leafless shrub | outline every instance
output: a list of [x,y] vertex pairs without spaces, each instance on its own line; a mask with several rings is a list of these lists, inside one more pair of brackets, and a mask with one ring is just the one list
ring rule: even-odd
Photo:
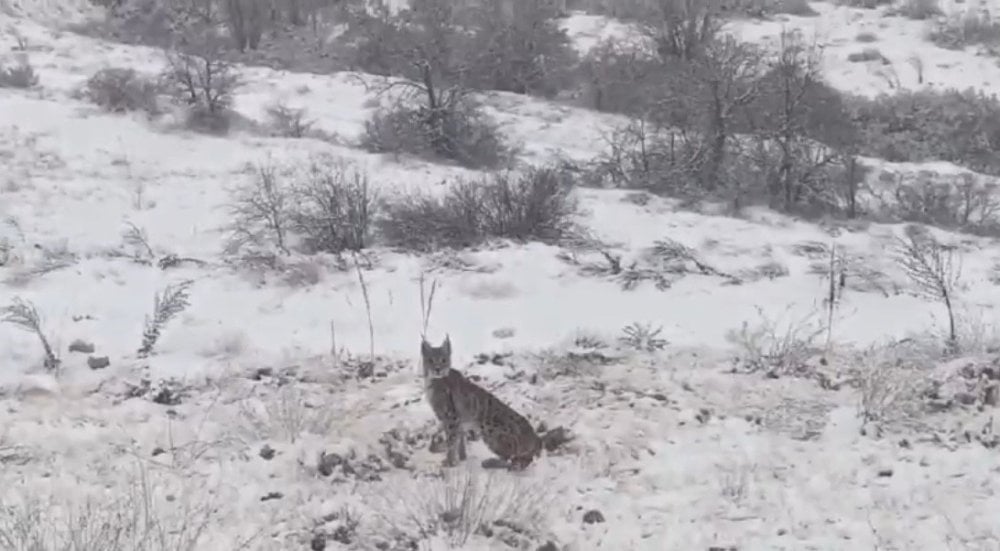
[[928,387],[929,363],[919,366],[905,360],[896,352],[896,344],[885,346],[872,346],[854,355],[850,360],[859,392],[858,416],[866,422],[890,422],[915,417],[922,406],[921,395]]
[[727,330],[726,339],[737,348],[737,364],[740,369],[749,372],[764,372],[773,377],[788,375],[810,375],[808,368],[808,361],[822,350],[817,341],[825,334],[825,328],[812,312],[801,318],[782,323],[777,319],[769,318],[760,307],[756,307],[759,320],[754,326],[745,320],[738,330]]
[[276,167],[270,164],[261,164],[256,167],[252,180],[233,189],[230,194],[230,203],[226,206],[230,217],[226,247],[227,254],[236,254],[249,248],[267,250],[272,246],[284,253],[289,253],[287,239],[292,213],[292,199],[290,193]]
[[292,108],[280,102],[276,102],[267,107],[267,113],[270,127],[277,136],[292,138],[302,138],[307,136],[310,132],[315,121],[308,119],[306,108]]
[[234,92],[240,84],[240,80],[233,67],[223,56],[223,49],[218,38],[207,37],[196,44],[182,49],[169,49],[165,51],[168,65],[162,76],[174,98],[188,107],[188,123],[191,128],[216,133],[224,133],[228,131],[232,116],[230,109]]
[[148,357],[153,350],[160,336],[163,329],[169,321],[179,314],[189,306],[189,289],[193,281],[183,281],[174,285],[169,285],[161,292],[155,293],[153,315],[146,317],[141,347],[137,350],[138,357],[143,358]]
[[91,101],[106,110],[114,112],[124,112],[141,110],[154,115],[159,112],[157,100],[160,90],[160,85],[152,79],[142,76],[132,68],[109,67],[100,70],[89,78],[85,85],[84,94]]
[[300,181],[295,184],[291,190],[293,199],[290,218],[292,231],[299,236],[305,249],[309,252],[322,252],[340,253],[344,251],[358,251],[368,246],[375,218],[380,204],[374,190],[370,186],[368,173],[349,162],[339,159],[315,158]]
[[562,239],[571,233],[577,207],[571,184],[557,168],[530,168],[522,173],[507,172],[495,173],[477,181],[467,180],[456,183],[440,198],[422,194],[404,196],[388,203],[384,217],[380,224],[380,233],[390,245],[409,249],[432,250],[436,248],[469,246],[490,238],[551,241]]
[[896,238],[896,260],[912,283],[916,286],[917,292],[930,299],[939,301],[946,307],[949,328],[947,346],[954,351],[958,351],[960,344],[957,338],[955,314],[955,298],[956,286],[961,276],[961,258],[956,255],[956,247],[940,243],[924,228],[911,225],[906,228],[906,238]]
[[43,350],[45,357],[43,365],[48,370],[53,371],[58,370],[61,361],[47,338],[43,329],[41,317],[34,304],[30,301],[15,297],[9,305],[0,309],[0,322],[9,323],[25,331],[35,334],[38,338]]
[[629,348],[641,351],[652,352],[664,349],[668,343],[665,339],[661,338],[662,326],[654,328],[650,323],[634,322],[623,329],[623,335],[619,338],[619,342]]
[[17,63],[11,66],[5,66],[0,63],[0,88],[19,88],[24,89],[36,86],[39,82],[39,77],[29,59],[24,53],[18,55]]
[[544,525],[550,500],[554,493],[541,491],[539,487],[519,478],[462,469],[445,469],[442,478],[413,479],[403,483],[382,484],[382,493],[376,495],[378,518],[392,535],[398,537],[424,539],[443,536],[450,545],[458,547],[465,545],[474,535],[489,537],[504,529],[535,537]]

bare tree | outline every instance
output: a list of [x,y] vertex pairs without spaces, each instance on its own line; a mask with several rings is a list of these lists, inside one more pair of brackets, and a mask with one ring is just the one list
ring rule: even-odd
[[687,61],[691,61],[703,53],[704,48],[716,40],[722,23],[718,16],[721,6],[720,0],[655,0],[650,7],[649,13],[644,19],[642,26],[646,34],[655,40],[658,53],[663,57],[675,57]]
[[[735,119],[741,108],[752,102],[758,93],[757,78],[763,57],[761,49],[728,36],[704,45],[700,57],[689,62],[669,63],[663,69],[670,74],[670,88],[679,89],[680,94],[662,99],[659,110],[661,114],[665,112],[677,122],[686,123],[689,128],[693,125],[699,137],[698,151],[693,161],[694,174],[703,191],[713,192],[724,184],[723,171],[727,161],[727,151],[736,132]],[[679,121],[675,118],[679,115],[683,118]],[[669,120],[660,121],[669,124]]]
[[955,288],[961,275],[961,258],[956,258],[956,247],[940,243],[922,227],[911,225],[906,228],[906,239],[897,238],[897,252],[896,259],[908,277],[917,288],[918,292],[927,297],[939,301],[946,307],[949,323],[948,350],[955,353],[959,347],[954,311]]

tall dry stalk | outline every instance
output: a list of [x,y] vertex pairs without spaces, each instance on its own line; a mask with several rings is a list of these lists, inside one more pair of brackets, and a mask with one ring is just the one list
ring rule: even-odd
[[836,265],[837,255],[835,243],[831,243],[828,271],[829,281],[828,293],[826,299],[827,313],[826,338],[825,349],[828,356],[830,353],[832,342],[832,333],[834,313],[837,299],[837,288]]
[[436,279],[431,282],[429,293],[425,293],[425,274],[421,272],[419,280],[422,323],[421,335],[422,339],[426,339],[427,326],[428,326],[438,282]]
[[366,309],[369,333],[369,343],[370,361],[375,362],[375,343],[373,317],[368,288],[356,253],[353,253],[353,258],[357,274],[362,291]]

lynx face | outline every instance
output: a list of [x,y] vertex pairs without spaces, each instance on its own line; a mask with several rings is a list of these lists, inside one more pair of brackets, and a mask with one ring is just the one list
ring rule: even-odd
[[422,340],[421,347],[421,358],[424,377],[430,379],[447,377],[451,367],[451,348],[450,339],[447,335],[441,346],[435,347],[425,340]]

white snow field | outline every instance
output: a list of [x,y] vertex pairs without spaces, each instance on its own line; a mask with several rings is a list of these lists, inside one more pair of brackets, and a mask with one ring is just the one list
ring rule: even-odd
[[[614,278],[586,273],[588,264],[605,262],[597,252],[550,245],[502,243],[463,252],[419,256],[378,249],[367,252],[361,273],[330,258],[291,255],[285,273],[236,267],[222,261],[230,188],[252,177],[255,163],[304,164],[319,154],[351,160],[368,171],[379,192],[441,188],[443,180],[471,172],[421,160],[372,155],[352,145],[374,104],[355,78],[244,67],[235,109],[250,120],[263,120],[264,106],[278,98],[305,107],[333,141],[270,138],[239,130],[224,138],[199,135],[134,115],[109,115],[74,93],[96,70],[123,65],[154,74],[164,66],[161,51],[91,40],[56,28],[58,11],[36,16],[21,1],[0,10],[0,29],[17,29],[42,80],[31,90],[0,89],[0,245],[0,305],[20,298],[34,303],[61,364],[56,374],[46,369],[36,335],[0,323],[0,550],[192,550],[338,549],[783,550],[1000,550],[1000,451],[992,434],[996,409],[969,407],[934,413],[915,407],[906,387],[931,368],[866,369],[889,343],[906,338],[911,350],[942,348],[947,323],[943,306],[919,294],[891,254],[903,225],[809,223],[757,208],[738,218],[692,211],[670,200],[617,190],[579,189],[580,224],[629,265],[647,266],[656,241],[671,238],[728,277],[690,273],[661,290],[648,280],[627,291]],[[520,473],[482,468],[489,451],[476,441],[465,464],[444,471],[428,444],[437,424],[423,394],[419,370],[420,281],[438,282],[426,335],[435,343],[450,334],[455,365],[536,423],[564,427],[573,439]],[[1000,69],[991,57],[936,48],[922,38],[921,23],[869,11],[814,2],[818,16],[733,24],[732,30],[746,39],[773,40],[783,27],[800,27],[824,46],[824,69],[832,85],[871,94],[889,90],[886,79],[847,59],[859,31],[874,30],[882,52],[903,69],[914,54],[926,62],[924,86],[999,89]],[[594,158],[617,117],[499,92],[485,99],[526,162]],[[941,231],[940,239],[955,243],[962,262],[956,305],[962,337],[986,357],[1000,339],[997,241]],[[152,356],[136,355],[155,292],[190,279],[190,306],[164,328]],[[822,377],[769,377],[736,369],[752,360],[754,345],[765,355],[797,355]],[[829,247],[849,261],[850,275],[831,319],[825,304]],[[582,42],[624,27],[578,13],[565,22]],[[889,173],[965,173],[947,163],[892,164],[869,159]],[[87,353],[69,351],[78,338],[111,364],[91,370]],[[623,329],[663,328],[652,342],[631,343]],[[144,230],[150,250],[122,241],[129,224]],[[155,262],[168,255],[196,259],[165,270]],[[882,423],[865,423],[861,407],[882,408]],[[14,33],[0,33],[0,57],[17,44]],[[983,359],[971,357],[931,371],[956,370]],[[900,85],[915,89],[916,77],[900,69]]]

